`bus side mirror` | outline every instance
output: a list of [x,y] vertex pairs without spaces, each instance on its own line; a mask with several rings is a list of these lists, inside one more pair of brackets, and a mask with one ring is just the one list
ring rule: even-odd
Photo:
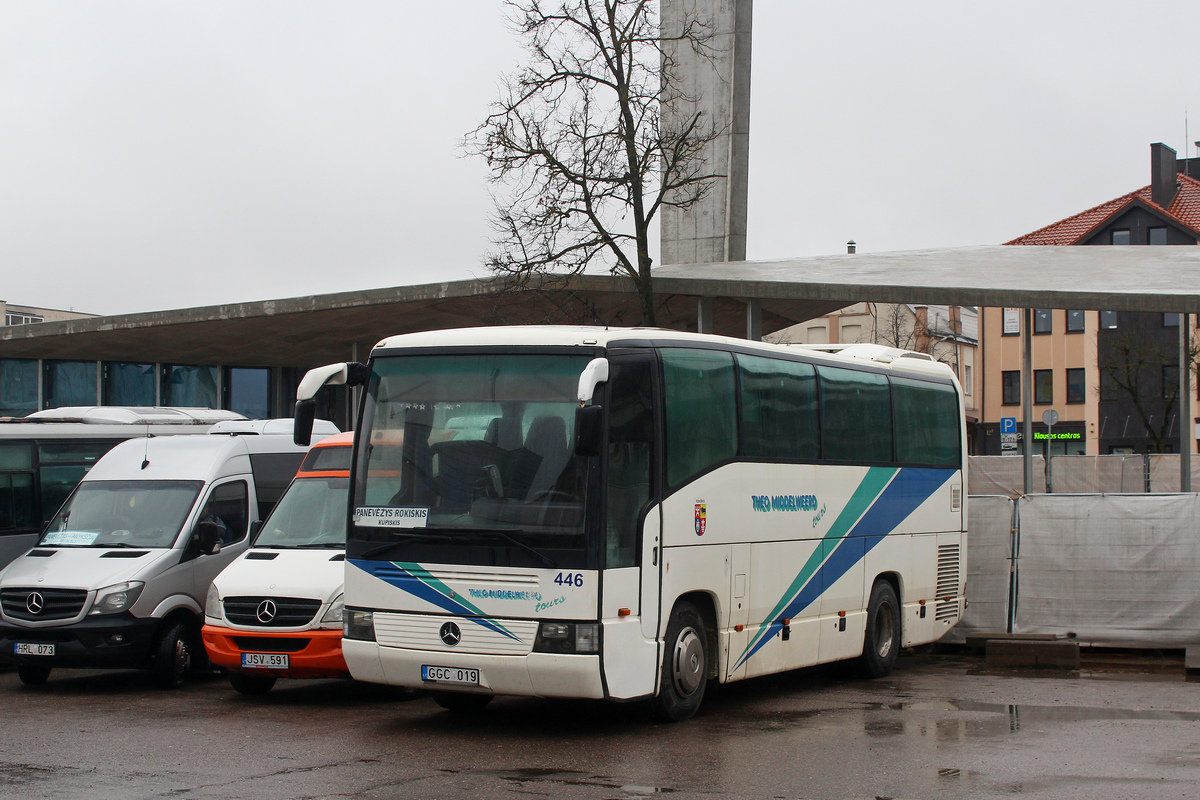
[[315,418],[316,408],[316,401],[312,399],[297,401],[294,416],[294,425],[293,440],[296,445],[308,447],[311,442],[311,436]]
[[196,536],[201,554],[210,555],[220,552],[221,547],[220,542],[222,533],[221,526],[213,521],[204,520],[197,524],[196,531]]
[[575,454],[582,456],[596,456],[600,454],[603,441],[602,423],[603,419],[603,407],[596,405],[578,407],[576,411],[575,428]]

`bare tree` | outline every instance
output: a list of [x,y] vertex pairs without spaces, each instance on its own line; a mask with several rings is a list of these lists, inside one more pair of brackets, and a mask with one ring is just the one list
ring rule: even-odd
[[655,324],[649,238],[653,221],[664,205],[687,208],[703,197],[715,175],[706,173],[701,151],[720,132],[698,112],[664,123],[661,108],[683,98],[672,54],[687,46],[700,56],[711,59],[712,24],[692,17],[668,36],[660,32],[653,2],[643,0],[508,0],[511,27],[524,40],[530,63],[506,78],[486,120],[465,139],[467,152],[485,157],[499,190],[493,220],[496,250],[484,259],[490,270],[524,286],[533,278],[579,274],[596,263],[633,280],[640,297],[643,324]]
[[[1179,344],[1165,340],[1156,324],[1161,315],[1154,314],[1129,315],[1118,333],[1101,344],[1101,357],[1098,364],[1101,380],[1100,399],[1112,401],[1119,397],[1127,402],[1139,419],[1150,441],[1151,452],[1168,453],[1168,445],[1177,439],[1170,434],[1178,400],[1178,373],[1173,381],[1168,376],[1173,372],[1163,367],[1177,367],[1179,362]],[[1194,375],[1200,354],[1194,339],[1189,348],[1188,358]]]

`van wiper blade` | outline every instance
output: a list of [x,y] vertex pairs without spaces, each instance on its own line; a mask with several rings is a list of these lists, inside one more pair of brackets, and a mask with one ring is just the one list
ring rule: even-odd
[[142,546],[130,544],[125,542],[107,542],[103,543],[95,543],[89,546],[91,547],[100,548],[136,548]]
[[296,549],[345,549],[345,543],[331,542],[321,542],[319,543],[309,543],[290,546]]

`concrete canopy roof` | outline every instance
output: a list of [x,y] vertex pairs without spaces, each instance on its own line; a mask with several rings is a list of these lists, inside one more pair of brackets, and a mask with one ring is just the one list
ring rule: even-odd
[[[698,297],[714,297],[714,332],[737,336],[745,334],[745,298],[761,301],[764,334],[860,301],[930,304],[1151,311],[1200,313],[1200,247],[1129,247],[983,246],[973,247],[660,267],[655,272],[660,327],[695,330]],[[510,289],[496,279],[470,280],[0,328],[0,357],[299,367],[366,357],[371,346],[385,336],[414,331],[491,324],[563,323],[633,325],[641,322],[631,282],[607,276],[588,275],[544,281],[538,291]]]
[[682,293],[684,286],[703,287],[705,294],[718,296],[792,298],[837,302],[842,305],[863,301],[896,303],[1200,313],[1200,247],[1096,246],[1005,246],[1001,245],[810,257],[793,259],[662,267],[654,272],[661,290]]

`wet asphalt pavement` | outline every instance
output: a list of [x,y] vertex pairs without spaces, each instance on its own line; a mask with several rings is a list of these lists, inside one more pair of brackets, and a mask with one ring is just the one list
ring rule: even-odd
[[266,698],[243,698],[218,676],[198,678],[175,692],[152,689],[144,674],[56,671],[45,687],[23,687],[14,672],[0,673],[0,797],[104,800],[134,798],[288,798],[644,798],[668,793],[674,798],[1110,798],[1200,798],[1200,683],[1185,682],[1181,664],[1158,674],[1133,668],[1040,675],[984,672],[981,660],[959,656],[904,657],[891,677],[876,681],[856,681],[829,667],[744,682],[713,691],[696,719],[675,726],[648,722],[637,708],[597,703],[502,698],[474,718],[451,715],[425,697],[409,699],[385,687],[330,681],[281,681]]

